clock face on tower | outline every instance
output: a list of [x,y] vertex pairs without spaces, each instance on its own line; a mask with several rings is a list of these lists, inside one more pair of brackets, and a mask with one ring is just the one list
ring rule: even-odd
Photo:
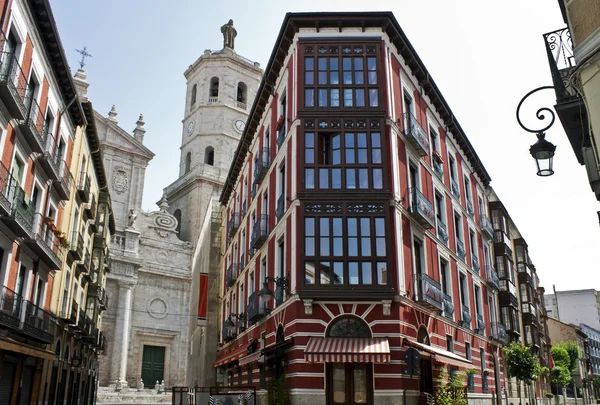
[[245,127],[245,122],[241,120],[237,120],[234,122],[234,126],[236,130],[240,133],[242,133]]
[[188,135],[191,135],[193,131],[194,127],[194,122],[192,121],[188,124],[187,131]]

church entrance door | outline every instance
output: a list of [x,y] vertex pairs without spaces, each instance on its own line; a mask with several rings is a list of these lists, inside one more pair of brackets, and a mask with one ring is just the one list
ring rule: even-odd
[[148,387],[154,387],[157,380],[160,384],[164,378],[164,369],[165,347],[144,345],[143,350],[142,371],[141,376],[145,386]]

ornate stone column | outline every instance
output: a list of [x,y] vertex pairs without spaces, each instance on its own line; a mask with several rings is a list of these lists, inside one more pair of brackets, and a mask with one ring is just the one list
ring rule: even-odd
[[137,280],[119,280],[118,316],[116,321],[115,336],[114,342],[116,351],[114,352],[113,365],[113,375],[119,375],[116,381],[117,389],[126,388],[128,385],[126,378],[127,372],[127,359],[129,346],[131,322],[131,315],[133,291]]

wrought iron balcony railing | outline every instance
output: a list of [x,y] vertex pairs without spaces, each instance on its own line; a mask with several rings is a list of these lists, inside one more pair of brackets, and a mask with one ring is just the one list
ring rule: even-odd
[[451,296],[442,292],[442,315],[450,319],[453,319],[454,315],[454,307]]
[[255,158],[254,175],[254,184],[260,184],[264,178],[270,167],[270,148],[266,147],[260,150],[256,159]]
[[480,314],[476,314],[476,320],[477,332],[483,334],[485,331],[485,324],[483,315]]
[[472,201],[468,200],[467,201],[467,210],[468,214],[472,219],[474,216],[474,209]]
[[280,220],[285,212],[285,197],[282,193],[278,198],[277,200],[276,215],[277,220]]
[[471,256],[472,266],[473,268],[478,274],[480,270],[480,266],[478,258],[473,252]]
[[57,150],[55,142],[54,135],[48,131],[48,130],[45,126],[44,130],[44,134],[45,144],[43,152],[38,158],[38,161],[50,180],[53,181],[57,181],[59,177],[60,162],[56,159]]
[[426,229],[430,229],[435,227],[435,214],[432,203],[424,196],[418,188],[414,187],[409,189],[410,202],[410,211],[417,222]]
[[16,180],[12,176],[8,186],[7,200],[10,202],[10,211],[8,216],[2,218],[6,224],[17,236],[29,239],[33,237],[34,225],[35,209],[34,205],[25,194],[24,190],[18,185]]
[[[88,220],[92,220],[95,218],[96,210],[96,197],[97,196],[93,195],[91,197],[91,201],[84,206],[83,213],[84,219]],[[92,232],[96,232],[96,226],[95,221],[91,221],[90,224],[91,226],[93,222],[93,227]]]
[[460,201],[460,190],[458,184],[455,179],[451,178],[451,190],[452,194],[456,199]]
[[77,187],[77,194],[79,198],[82,203],[89,203],[91,183],[90,178],[85,171],[81,171],[79,175],[79,179]]
[[418,121],[413,115],[412,113],[408,112],[404,114],[404,135],[420,156],[425,156],[429,154],[429,143],[427,135],[425,131]]
[[237,279],[238,275],[238,266],[239,265],[231,263],[233,264],[230,264],[226,272],[226,279],[227,287],[232,287],[235,283]]
[[82,234],[77,230],[73,230],[71,239],[70,243],[69,254],[72,260],[78,260],[82,259],[83,255],[84,244]]
[[495,269],[494,268],[491,264],[487,263],[486,266],[486,275],[488,283],[488,284],[496,290],[499,290],[500,286],[499,283],[499,279]]
[[481,219],[481,225],[484,232],[488,237],[488,238],[493,239],[494,235],[494,231],[491,222],[487,216],[482,214]]
[[1,161],[0,164],[0,215],[9,215],[11,208],[11,202],[9,199],[10,186],[12,182],[12,177],[7,169]]
[[437,223],[437,234],[439,239],[440,239],[447,247],[449,238],[446,225],[440,220],[438,219],[436,223]]
[[0,324],[18,331],[20,325],[20,318],[22,303],[22,297],[8,287],[0,286]]
[[417,286],[416,301],[432,309],[442,310],[442,303],[443,295],[440,284],[425,274],[416,274]]
[[508,339],[505,327],[502,323],[496,322],[492,322],[490,326],[491,326],[490,331],[491,329],[491,337],[497,341],[503,343],[501,344],[505,344],[508,343]]
[[265,316],[266,311],[262,302],[260,298],[257,293],[254,292],[249,295],[247,309],[246,313],[249,326],[250,325],[255,323]]
[[44,129],[44,116],[41,111],[39,105],[35,99],[33,93],[28,90],[24,102],[27,113],[25,117],[19,124],[20,131],[24,136],[28,144],[33,152],[42,153],[46,144]]
[[237,211],[231,214],[231,215],[228,226],[228,233],[230,238],[236,233],[240,226],[240,215]]
[[285,140],[286,136],[286,123],[284,122],[279,128],[277,134],[277,144],[279,148],[280,148]]
[[74,185],[74,181],[73,177],[70,172],[69,168],[66,162],[62,161],[59,165],[59,173],[58,180],[53,183],[53,187],[61,199],[62,200],[70,200],[70,195]]
[[53,230],[54,225],[49,218],[44,217],[41,213],[36,213],[34,217],[33,236],[24,240],[25,242],[44,263],[50,268],[54,270],[57,270],[61,268],[63,257],[64,259],[64,250],[60,241]]
[[258,186],[255,182],[252,186],[251,191],[251,199],[253,200],[256,196],[258,188]]
[[576,64],[574,56],[572,38],[568,28],[563,28],[543,35],[552,77],[555,90],[558,102],[574,98],[579,97],[576,88],[577,84],[576,79],[572,73],[576,67]]
[[263,245],[267,238],[269,233],[268,224],[269,226],[268,219],[268,215],[263,214],[259,217],[254,225],[250,244],[251,248],[258,249]]
[[456,240],[456,244],[457,254],[461,260],[465,261],[466,257],[466,252],[464,244],[461,240],[457,238]]
[[[0,98],[8,111],[11,117],[22,121],[26,115],[26,109],[25,100],[28,86],[27,77],[23,71],[18,61],[15,52],[2,52],[0,59]],[[3,43],[5,38],[4,33],[1,33]]]
[[433,167],[435,175],[441,180],[443,181],[443,168],[442,163],[439,162],[434,159],[433,162]]
[[43,343],[52,343],[54,340],[56,321],[56,317],[50,313],[44,310],[33,303],[28,301],[24,301],[25,309],[24,319],[22,325],[23,333],[27,335],[30,338]]
[[461,318],[460,322],[461,326],[471,329],[471,319],[470,310],[468,306],[464,305],[461,304]]

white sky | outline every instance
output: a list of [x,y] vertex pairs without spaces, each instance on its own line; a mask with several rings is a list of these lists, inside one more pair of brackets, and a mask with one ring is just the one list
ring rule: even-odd
[[[207,49],[220,49],[222,45],[220,26],[232,17],[237,30],[236,51],[265,67],[285,13],[289,11],[352,11],[389,10],[393,12],[442,92],[492,178],[492,184],[529,245],[531,256],[547,293],[555,283],[558,290],[600,287],[597,264],[600,260],[600,231],[596,211],[600,209],[589,186],[584,167],[579,165],[559,122],[548,132],[547,139],[557,145],[554,177],[540,178],[535,175],[534,161],[529,154],[529,146],[535,142],[535,136],[523,131],[515,120],[515,108],[522,96],[535,87],[552,84],[542,34],[564,27],[557,0],[438,0],[354,1],[306,0],[298,4],[271,0],[209,2],[205,0],[172,0],[167,8],[162,0],[109,0],[103,1],[51,0],[62,41],[73,71],[78,67],[76,50],[86,45],[92,56],[85,68],[90,86],[88,95],[98,111],[106,114],[116,103],[119,124],[127,130],[133,130],[139,114],[144,113],[147,131],[144,144],[157,154],[147,170],[143,209],[154,210],[164,187],[177,178],[185,94],[184,70]],[[537,101],[553,105],[555,98],[551,90]],[[535,109],[547,105],[530,104]]]

